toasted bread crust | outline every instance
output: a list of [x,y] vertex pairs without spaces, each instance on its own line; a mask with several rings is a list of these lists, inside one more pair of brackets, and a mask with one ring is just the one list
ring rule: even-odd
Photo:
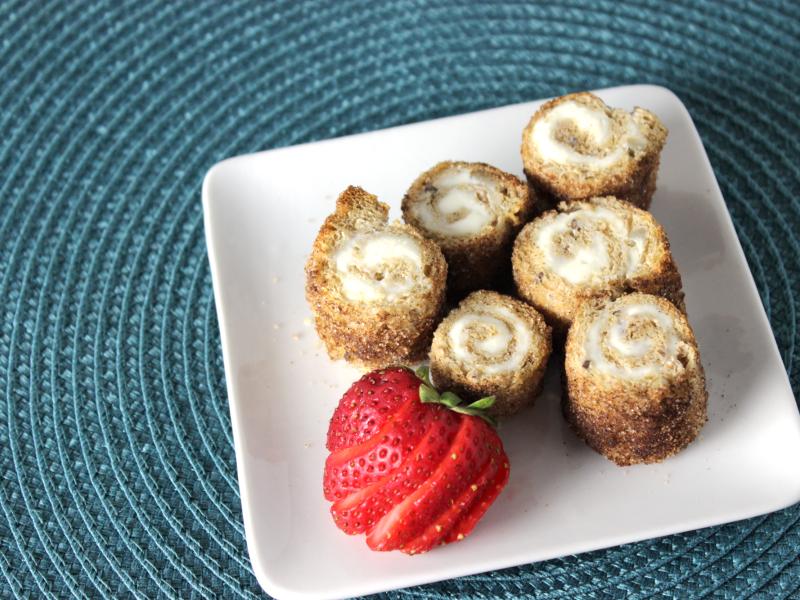
[[[435,241],[440,247],[448,263],[448,295],[455,299],[472,290],[491,287],[509,271],[509,259],[514,238],[522,227],[534,214],[536,198],[523,181],[515,176],[490,165],[478,162],[443,161],[423,173],[413,182],[402,201],[402,211],[405,222],[417,228],[425,236]],[[507,213],[499,216],[494,224],[483,229],[478,235],[466,236],[446,236],[430,230],[414,215],[412,208],[415,203],[421,201],[428,188],[438,175],[453,168],[464,168],[500,182],[506,192]]]
[[[512,265],[515,284],[519,295],[542,313],[553,328],[556,337],[563,337],[580,305],[589,299],[601,296],[615,297],[635,291],[666,297],[685,312],[684,297],[681,278],[672,256],[668,239],[663,229],[650,214],[612,197],[602,197],[561,203],[556,210],[547,211],[525,226],[515,241],[512,257]],[[648,225],[653,237],[650,241],[653,246],[646,269],[635,276],[608,281],[601,287],[571,284],[549,269],[541,252],[535,242],[534,235],[540,225],[561,213],[580,209],[584,206],[600,206],[634,215]]]
[[632,114],[647,140],[647,146],[644,151],[610,168],[597,172],[587,170],[575,165],[558,165],[547,162],[538,155],[531,142],[532,132],[537,122],[546,114],[560,104],[573,101],[601,109],[611,116],[617,111],[606,106],[600,98],[588,92],[580,92],[558,97],[543,104],[530,120],[523,132],[521,152],[525,172],[529,185],[542,200],[542,205],[552,207],[560,201],[610,195],[631,203],[642,209],[648,209],[655,191],[660,155],[669,133],[656,115],[639,107]]
[[[519,300],[491,291],[481,290],[468,295],[442,322],[436,329],[430,355],[431,373],[436,386],[443,390],[451,390],[466,400],[473,401],[486,396],[494,395],[497,399],[488,412],[496,417],[505,417],[514,414],[526,406],[532,404],[541,391],[543,377],[552,348],[550,327],[536,310]],[[533,346],[527,354],[521,367],[513,371],[499,374],[489,374],[481,371],[479,362],[470,369],[454,356],[448,337],[449,332],[457,319],[483,307],[494,305],[503,306],[519,317],[529,328],[532,334]]]
[[599,376],[587,367],[582,349],[587,331],[596,314],[611,301],[606,299],[583,304],[567,337],[563,383],[562,406],[565,417],[573,429],[588,445],[620,466],[658,462],[680,451],[696,438],[706,420],[707,393],[704,373],[694,335],[684,314],[665,299],[651,295],[631,294],[618,300],[622,302],[645,300],[668,312],[674,319],[680,339],[690,348],[684,358],[686,367],[677,375],[670,374],[664,381],[640,380],[622,380],[606,374]]
[[[436,244],[420,235],[414,228],[399,223],[387,224],[389,207],[361,188],[350,186],[339,196],[334,213],[327,217],[318,234],[306,265],[306,297],[314,315],[316,330],[325,345],[331,359],[342,359],[364,368],[375,368],[418,361],[424,357],[429,347],[433,331],[440,318],[444,300],[447,265],[441,252]],[[341,283],[331,262],[331,256],[340,242],[354,232],[387,231],[412,238],[420,245],[425,276],[430,282],[430,288],[404,303],[359,302],[350,300],[342,294]]]

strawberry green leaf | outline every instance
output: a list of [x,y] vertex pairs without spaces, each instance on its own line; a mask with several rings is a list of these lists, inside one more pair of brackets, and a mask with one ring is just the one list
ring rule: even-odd
[[487,396],[476,401],[468,405],[467,408],[480,410],[484,410],[489,408],[494,405],[496,399],[495,396]]
[[490,425],[495,428],[497,427],[497,423],[495,419],[481,410],[472,409],[468,407],[455,406],[450,409],[458,413],[477,417],[482,419]]
[[436,403],[440,402],[440,397],[437,391],[429,386],[425,384],[421,384],[419,389],[419,393],[420,401],[424,403]]
[[440,396],[440,403],[450,408],[458,406],[463,401],[457,395],[449,391],[444,391]]
[[421,379],[425,384],[432,388],[434,387],[430,379],[430,370],[428,366],[422,365],[417,369],[415,373],[417,377]]
[[423,381],[419,388],[419,395],[421,403],[438,403],[458,413],[478,417],[484,420],[493,427],[497,427],[496,421],[490,416],[485,413],[485,410],[491,407],[495,402],[495,396],[490,396],[482,398],[465,406],[462,405],[463,400],[457,395],[450,391],[445,391],[440,394],[434,387],[430,379],[430,369],[426,366],[421,366],[415,370],[416,376]]

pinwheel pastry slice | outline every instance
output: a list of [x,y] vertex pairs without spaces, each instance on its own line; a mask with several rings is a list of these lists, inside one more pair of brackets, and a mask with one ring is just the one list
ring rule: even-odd
[[569,332],[566,346],[564,412],[573,429],[594,449],[619,465],[658,462],[684,448],[695,439],[706,420],[707,393],[704,374],[694,334],[684,314],[668,301],[653,295],[635,293],[615,299],[602,299],[588,302],[581,307]]
[[451,296],[458,296],[468,291],[492,286],[508,269],[511,246],[516,235],[533,213],[534,200],[524,182],[510,174],[484,163],[442,162],[419,176],[411,186],[403,199],[402,208],[404,220],[440,245],[448,263],[448,291]]
[[649,207],[655,188],[661,150],[666,142],[667,130],[655,114],[638,107],[631,113],[609,107],[598,97],[586,91],[560,97],[545,103],[533,116],[524,131],[521,151],[525,172],[531,185],[543,199],[550,199],[551,205],[558,201],[608,195],[612,195],[645,209]]
[[495,402],[487,412],[498,417],[511,415],[532,402],[541,390],[542,379],[551,350],[551,330],[539,313],[529,305],[510,297],[491,291],[476,291],[465,298],[441,323],[435,332],[430,355],[430,366],[433,382],[439,388],[452,390],[460,397],[474,401],[487,396],[495,396]]
[[415,361],[424,357],[428,349],[433,331],[440,317],[445,293],[447,267],[444,257],[436,244],[420,235],[413,227],[400,223],[388,224],[388,206],[361,188],[349,187],[338,198],[335,212],[326,219],[318,234],[306,265],[306,296],[315,318],[316,329],[332,359],[343,359],[363,367],[378,367]]
[[543,313],[559,335],[564,333],[581,303],[591,298],[606,295],[615,296],[634,291],[646,292],[666,297],[680,308],[684,308],[681,278],[672,257],[668,240],[663,229],[649,213],[612,197],[603,197],[558,204],[558,210],[546,212],[525,226],[515,241],[512,259],[514,280],[520,295]]

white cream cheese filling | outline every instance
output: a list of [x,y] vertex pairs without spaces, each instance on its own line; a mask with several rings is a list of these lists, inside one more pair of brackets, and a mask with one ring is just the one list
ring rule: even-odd
[[631,114],[626,114],[624,129],[615,145],[602,155],[580,153],[572,146],[558,139],[557,133],[564,122],[569,123],[587,136],[596,146],[603,147],[613,142],[615,122],[603,110],[572,101],[568,101],[557,105],[538,120],[534,125],[530,141],[533,150],[539,154],[543,161],[566,165],[583,165],[595,169],[607,168],[620,161],[629,150],[637,152],[646,147],[647,141]]
[[474,308],[458,317],[448,331],[448,339],[455,359],[466,366],[477,369],[481,373],[492,375],[510,372],[521,368],[533,344],[533,333],[529,325],[507,307],[484,305],[478,309]]
[[425,229],[431,233],[447,237],[463,237],[477,235],[491,222],[501,203],[501,196],[497,183],[486,177],[480,177],[474,174],[466,167],[455,166],[438,174],[430,183],[436,191],[421,193],[411,207],[411,212]]
[[392,303],[404,299],[413,289],[423,292],[430,288],[431,282],[423,273],[422,249],[416,239],[410,236],[388,232],[376,232],[364,234],[356,234],[344,240],[335,251],[332,257],[344,296],[352,301],[365,302],[382,301]]
[[[606,308],[591,325],[586,334],[584,345],[585,358],[594,372],[611,375],[621,379],[634,380],[660,374],[667,368],[675,368],[678,362],[678,351],[681,345],[673,319],[659,307],[651,304],[638,303],[618,307],[613,304]],[[664,337],[656,339],[636,336],[632,329],[646,320],[653,322]]]
[[[574,285],[623,277],[632,277],[641,270],[647,242],[648,228],[633,226],[619,214],[604,207],[590,205],[571,212],[560,213],[540,225],[536,233],[535,242],[544,256],[546,266],[554,273]],[[588,241],[582,237],[588,235]],[[612,261],[612,254],[617,259]]]

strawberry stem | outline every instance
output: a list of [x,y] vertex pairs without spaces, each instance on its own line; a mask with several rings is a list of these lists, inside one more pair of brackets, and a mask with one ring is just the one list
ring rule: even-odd
[[426,366],[420,366],[415,372],[418,378],[422,380],[419,390],[420,401],[424,403],[437,403],[443,405],[457,413],[462,414],[479,417],[485,421],[493,427],[497,428],[497,423],[494,418],[484,412],[494,404],[496,399],[493,395],[482,398],[462,407],[463,400],[457,395],[450,391],[446,391],[440,394],[433,385],[430,378],[430,369]]

